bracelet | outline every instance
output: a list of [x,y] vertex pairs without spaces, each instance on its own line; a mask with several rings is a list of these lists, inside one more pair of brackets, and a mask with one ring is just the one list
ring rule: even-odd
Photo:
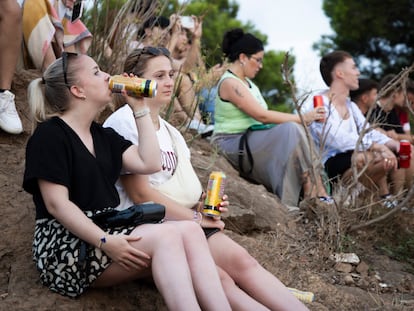
[[194,211],[193,218],[193,222],[194,220],[197,224],[201,225],[202,219],[202,213],[197,211]]
[[106,239],[107,235],[106,232],[102,238],[101,237],[98,244],[98,248],[101,249],[103,243],[104,244],[106,243]]
[[147,106],[146,108],[133,112],[133,115],[135,119],[141,118],[142,117],[150,113],[150,110]]

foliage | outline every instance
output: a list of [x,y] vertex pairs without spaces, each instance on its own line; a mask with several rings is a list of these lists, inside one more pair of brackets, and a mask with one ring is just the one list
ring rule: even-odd
[[381,1],[373,0],[323,0],[323,8],[325,13],[331,20],[331,26],[336,34],[330,36],[326,35],[313,46],[323,54],[330,50],[341,49],[350,52],[355,58],[363,74],[378,80],[387,73],[397,73],[403,68],[411,65],[413,61],[414,31],[414,0],[385,0]]
[[[205,59],[205,63],[208,68],[224,61],[221,49],[221,41],[224,34],[227,30],[238,27],[252,33],[263,41],[266,47],[267,41],[267,36],[256,29],[251,22],[243,23],[237,19],[239,6],[235,0],[193,0],[184,2],[176,0],[169,1],[133,0],[109,0],[101,1],[95,0],[85,13],[83,20],[94,35],[94,41],[91,48],[91,55],[98,61],[102,68],[111,72],[119,70],[119,66],[112,64],[122,58],[122,52],[117,59],[105,59],[102,55],[106,48],[103,43],[108,37],[116,16],[125,3],[139,10],[144,10],[140,7],[152,6],[150,14],[168,16],[172,14],[187,15],[195,15],[203,18],[202,53]],[[271,109],[289,111],[290,107],[284,104],[291,102],[289,89],[284,83],[280,68],[284,58],[284,52],[266,51],[264,61],[263,68],[254,81],[262,91]],[[138,15],[136,23],[140,23],[139,19],[144,19],[145,17],[142,13]],[[293,67],[295,60],[293,56],[288,64]],[[117,46],[122,46],[122,43],[117,43]]]
[[[263,68],[259,73],[255,79],[255,81],[260,87],[265,98],[266,98],[269,108],[280,111],[291,112],[293,107],[291,99],[290,101],[290,90],[288,86],[285,82],[282,73],[282,68],[285,58],[285,52],[278,52],[270,50],[271,51],[266,52],[263,62]],[[289,67],[293,68],[295,57],[289,57]],[[289,79],[293,80],[293,75],[290,75]]]
[[[221,49],[221,41],[225,32],[230,29],[239,27],[253,34],[262,40],[266,46],[267,42],[267,36],[256,29],[254,25],[250,21],[244,24],[237,19],[237,15],[239,6],[235,1],[223,0],[194,0],[186,2],[185,6],[181,8],[183,15],[190,15],[203,16],[203,25],[202,52],[205,58],[205,62],[208,67],[223,62],[223,57]],[[284,59],[284,52],[266,51],[264,59],[263,68],[255,79],[255,83],[259,86],[270,108],[285,111],[291,111],[291,107],[285,104],[290,103],[290,94],[289,89],[284,83],[280,68]],[[172,11],[165,11],[164,15],[168,15],[179,11],[181,7],[171,7]],[[295,60],[293,56],[289,64],[293,67]]]

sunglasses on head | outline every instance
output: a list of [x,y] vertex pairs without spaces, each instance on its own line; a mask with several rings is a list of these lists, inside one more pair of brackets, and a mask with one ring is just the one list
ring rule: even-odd
[[161,55],[170,56],[170,53],[168,49],[164,47],[155,47],[147,46],[149,47],[145,47],[141,50],[141,54],[148,54],[156,56]]
[[67,52],[63,52],[62,55],[62,59],[63,73],[65,85],[70,89],[70,85],[68,84],[67,75],[68,63],[68,59],[69,57],[78,56],[78,54],[76,53]]
[[148,55],[156,56],[163,55],[169,57],[170,55],[170,53],[168,49],[164,47],[156,47],[148,46],[141,49],[136,50],[137,55],[136,58],[134,68],[136,67],[139,62],[141,55],[145,54]]

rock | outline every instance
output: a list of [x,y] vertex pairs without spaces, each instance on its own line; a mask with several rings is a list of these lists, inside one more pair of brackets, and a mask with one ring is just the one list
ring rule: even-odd
[[354,264],[356,265],[360,263],[360,260],[358,256],[354,253],[333,253],[335,254],[331,255],[331,259],[336,261],[337,262],[347,263]]
[[353,268],[353,266],[351,264],[347,263],[342,263],[340,262],[335,265],[335,270],[339,272],[343,272],[348,273],[352,272]]
[[344,277],[344,283],[349,286],[354,284],[354,280],[352,276],[350,274],[346,274]]
[[368,274],[369,266],[363,261],[361,261],[356,268],[356,271],[360,274],[364,276],[367,276]]
[[369,288],[370,284],[370,282],[364,278],[361,278],[361,279],[357,281],[356,285],[362,289],[367,290]]

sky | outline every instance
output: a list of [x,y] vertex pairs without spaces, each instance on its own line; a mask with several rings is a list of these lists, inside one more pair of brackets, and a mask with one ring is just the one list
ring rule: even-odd
[[296,63],[294,69],[294,74],[299,93],[303,93],[327,88],[320,76],[319,69],[319,62],[320,58],[315,51],[312,50],[312,44],[320,39],[322,34],[332,34],[333,32],[329,24],[329,20],[324,13],[322,9],[322,0],[235,0],[239,5],[239,9],[237,18],[243,22],[251,21],[260,32],[268,35],[268,43],[264,50],[287,51],[296,56]]

